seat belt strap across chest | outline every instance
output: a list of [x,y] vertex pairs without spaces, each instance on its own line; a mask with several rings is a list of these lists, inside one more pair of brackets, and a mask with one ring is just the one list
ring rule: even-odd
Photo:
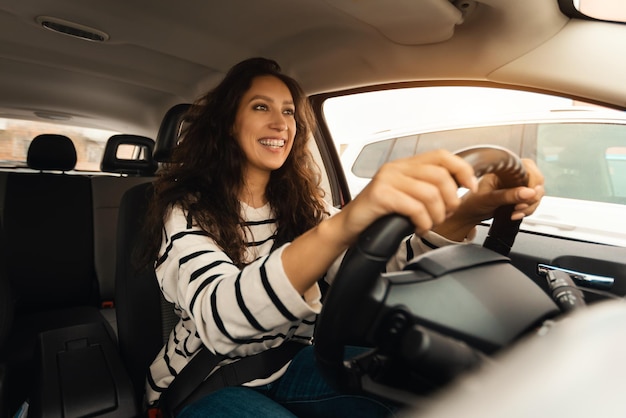
[[227,357],[214,354],[205,348],[198,352],[176,377],[165,392],[160,397],[159,406],[165,418],[174,417],[186,406],[219,389],[230,386],[237,386],[256,379],[267,378],[276,372],[295,356],[299,350],[308,345],[293,341],[286,341],[278,347],[247,357],[221,367],[207,377],[208,373]]

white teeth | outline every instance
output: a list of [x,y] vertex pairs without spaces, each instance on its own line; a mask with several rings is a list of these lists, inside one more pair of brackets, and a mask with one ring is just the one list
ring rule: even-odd
[[285,139],[263,139],[259,140],[259,143],[265,146],[280,148],[284,147],[285,143]]

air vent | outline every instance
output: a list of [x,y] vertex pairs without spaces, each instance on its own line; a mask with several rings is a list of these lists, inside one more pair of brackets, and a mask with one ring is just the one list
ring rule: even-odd
[[109,35],[102,31],[79,24],[61,19],[47,16],[40,16],[35,20],[43,27],[52,31],[88,41],[99,42],[103,42],[109,40]]

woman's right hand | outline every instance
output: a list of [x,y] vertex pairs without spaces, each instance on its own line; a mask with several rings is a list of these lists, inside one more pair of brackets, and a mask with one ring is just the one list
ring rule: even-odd
[[459,157],[445,150],[437,150],[390,162],[383,165],[359,195],[340,212],[344,217],[344,230],[347,239],[354,240],[363,230],[377,219],[387,214],[396,213],[407,216],[413,223],[418,234],[422,234],[445,221],[459,206],[461,201],[457,193],[459,185],[476,191],[477,181],[472,166]]
[[361,232],[377,219],[387,214],[396,213],[407,216],[413,223],[418,234],[424,233],[441,223],[458,208],[461,199],[457,196],[458,184],[474,191],[478,185],[472,167],[461,158],[447,151],[438,150],[384,164],[371,181],[358,196],[338,213],[294,240],[282,253],[284,271],[295,289],[303,295],[344,251],[355,242]]

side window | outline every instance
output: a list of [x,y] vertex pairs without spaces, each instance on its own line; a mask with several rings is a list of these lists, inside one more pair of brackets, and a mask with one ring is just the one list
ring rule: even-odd
[[387,159],[390,149],[395,141],[395,139],[391,139],[387,140],[370,143],[364,146],[354,162],[351,169],[352,173],[357,176],[363,178],[371,178]]
[[474,146],[485,144],[501,146],[519,154],[521,146],[521,126],[517,125],[505,125],[501,126],[492,126],[450,130],[440,131],[421,134],[416,152],[420,153],[443,148],[453,152],[465,147]]
[[623,146],[609,147],[606,151],[605,156],[606,162],[608,166],[609,174],[614,195],[616,202],[626,204],[626,142]]
[[624,174],[626,174],[624,149],[626,151],[626,125],[597,123],[556,123],[552,124],[538,124],[537,129],[537,163],[546,179],[546,194],[550,196],[610,203],[624,203],[626,199]]
[[521,150],[521,126],[515,125],[505,125],[440,131],[406,136],[379,141],[364,145],[353,164],[351,170],[354,175],[363,178],[371,178],[382,165],[387,162],[432,150],[441,149],[446,149],[453,152],[465,147],[486,144],[502,146],[518,154]]
[[396,139],[389,155],[386,161],[392,161],[400,158],[404,158],[410,156],[415,155],[417,151],[416,149],[417,147],[418,135],[412,135],[408,136],[402,137]]
[[394,138],[375,142],[364,145],[351,168],[352,173],[358,177],[370,179],[382,165],[386,162],[414,155],[416,151],[418,135],[410,135],[404,137]]

